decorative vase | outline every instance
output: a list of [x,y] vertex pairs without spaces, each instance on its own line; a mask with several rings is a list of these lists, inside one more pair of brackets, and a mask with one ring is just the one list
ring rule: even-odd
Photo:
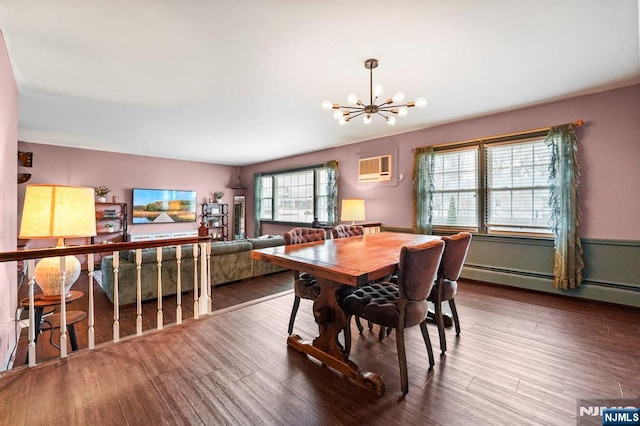
[[106,203],[106,197],[104,196],[98,196],[96,199],[97,202],[102,203]]
[[80,275],[81,267],[79,260],[74,256],[65,256],[65,273],[66,277],[64,290],[62,284],[60,266],[60,257],[54,257],[44,258],[39,261],[35,268],[34,275],[36,282],[41,289],[45,298],[57,298],[61,297],[62,293],[67,294],[74,283]]

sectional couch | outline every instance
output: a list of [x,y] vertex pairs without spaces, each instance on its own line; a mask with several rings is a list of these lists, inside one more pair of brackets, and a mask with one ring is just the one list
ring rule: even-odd
[[[251,259],[249,252],[253,249],[284,245],[283,236],[268,236],[243,240],[213,242],[211,246],[210,273],[213,286],[257,277],[286,270],[268,263]],[[136,285],[137,273],[134,250],[120,252],[118,291],[119,305],[136,303]],[[157,260],[156,248],[142,250],[141,275],[141,292],[143,301],[157,298]],[[178,270],[175,246],[170,246],[162,248],[162,296],[176,295]],[[200,264],[194,273],[193,245],[184,245],[182,251],[180,268],[181,272],[181,287],[183,292],[193,290],[195,276],[199,285]],[[113,255],[102,257],[101,268],[101,278],[98,282],[112,303],[114,299]]]

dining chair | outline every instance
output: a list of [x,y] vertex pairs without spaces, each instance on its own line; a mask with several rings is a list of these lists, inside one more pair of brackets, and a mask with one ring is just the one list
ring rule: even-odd
[[332,238],[336,239],[337,238],[343,238],[347,237],[354,236],[364,235],[364,227],[359,225],[338,225],[331,229]]
[[461,232],[454,235],[441,237],[445,243],[445,247],[434,287],[431,290],[427,299],[434,304],[435,310],[435,318],[439,334],[441,353],[445,355],[446,349],[445,322],[442,308],[442,304],[447,301],[451,311],[456,332],[456,336],[460,334],[460,326],[458,314],[455,302],[455,298],[457,291],[459,278],[466,259],[472,236],[472,234],[467,232]]
[[[301,299],[316,301],[320,293],[320,286],[314,276],[309,273],[293,270],[294,280],[294,302],[290,318],[288,329],[288,335],[292,334],[296,315],[298,310]],[[325,233],[324,229],[314,228],[296,227],[284,233],[285,245],[289,245],[300,244],[309,242],[325,240]]]
[[[434,357],[426,323],[428,308],[427,296],[433,288],[445,243],[439,239],[412,246],[405,246],[401,249],[398,267],[398,286],[387,283],[374,283],[356,288],[343,302],[343,307],[348,315],[356,315],[383,327],[389,327],[396,330],[396,341],[401,381],[401,387],[403,394],[408,394],[408,376],[404,337],[404,329],[419,325],[427,349],[430,371],[434,365]],[[350,334],[348,322],[345,332]],[[350,347],[345,349],[349,354]]]
[[[359,225],[338,225],[331,229],[332,238],[334,239],[345,238],[353,236],[359,236],[364,235],[364,227]],[[364,332],[363,331],[363,327],[357,315],[355,318],[357,327],[360,333]],[[369,324],[370,331],[372,328],[371,324]]]

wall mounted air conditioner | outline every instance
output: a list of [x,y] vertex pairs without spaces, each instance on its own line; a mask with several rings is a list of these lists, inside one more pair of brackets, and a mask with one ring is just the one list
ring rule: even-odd
[[387,181],[391,180],[392,174],[391,166],[392,162],[391,154],[381,156],[359,159],[358,176],[358,182],[370,182]]

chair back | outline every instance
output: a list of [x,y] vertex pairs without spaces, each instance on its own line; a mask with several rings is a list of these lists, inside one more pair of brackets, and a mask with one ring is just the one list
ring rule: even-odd
[[304,243],[325,240],[325,231],[320,228],[316,228],[296,227],[287,232],[283,234],[285,242],[285,245],[291,245]]
[[467,232],[461,232],[451,236],[443,236],[442,239],[445,243],[444,251],[438,274],[439,277],[452,281],[456,281],[459,279],[469,248],[472,234]]
[[434,284],[445,246],[445,242],[439,239],[413,246],[404,246],[401,251],[398,269],[398,285],[400,292],[400,297],[412,301],[422,301],[426,299],[430,292]]
[[364,235],[364,227],[359,225],[338,225],[331,230],[332,236],[333,239],[362,235]]

